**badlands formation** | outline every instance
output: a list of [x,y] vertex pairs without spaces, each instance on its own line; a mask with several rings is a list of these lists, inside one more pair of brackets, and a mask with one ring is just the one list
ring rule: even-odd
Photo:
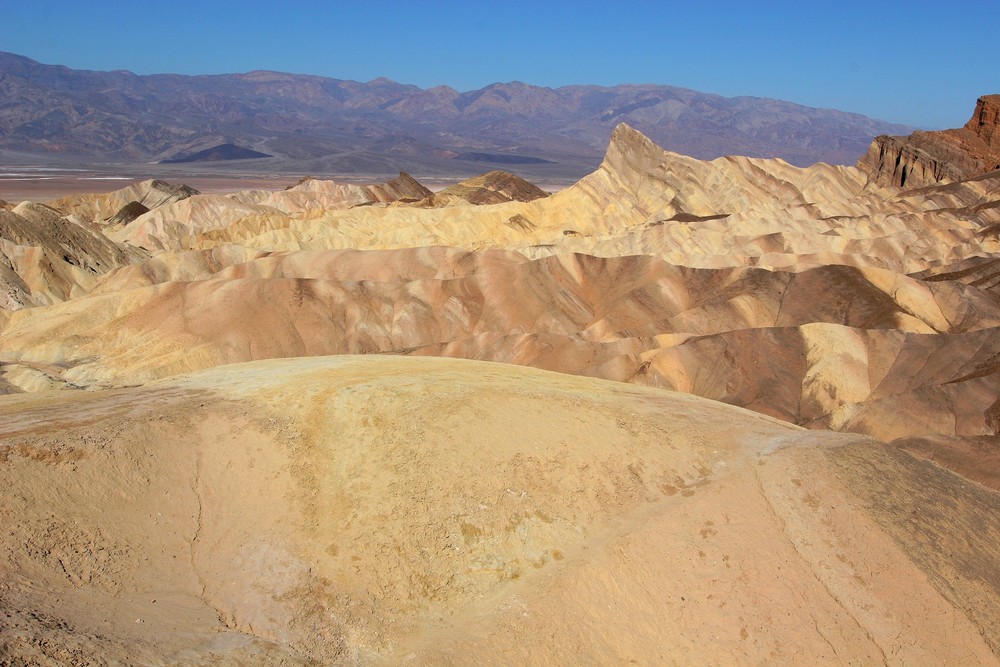
[[510,173],[492,172],[433,194],[409,175],[364,188],[308,178],[286,190],[214,195],[151,180],[114,193],[0,207],[0,586],[0,664],[998,664],[1000,658],[1000,197],[1000,174],[988,160],[997,135],[996,96],[985,96],[966,129],[905,139],[880,137],[855,168],[728,156],[707,162],[664,151],[627,125],[617,127],[599,170],[551,196]]

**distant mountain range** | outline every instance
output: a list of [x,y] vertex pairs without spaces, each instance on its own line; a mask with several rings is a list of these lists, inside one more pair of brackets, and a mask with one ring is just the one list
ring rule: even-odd
[[538,87],[519,82],[499,83],[465,93],[444,86],[425,89],[380,78],[366,83],[267,71],[212,76],[156,75],[140,76],[126,71],[96,72],[42,64],[18,55],[0,52],[0,159],[10,163],[36,157],[58,161],[162,161],[187,157],[226,144],[275,156],[257,161],[271,170],[395,173],[401,169],[429,174],[482,172],[483,165],[516,165],[536,174],[579,176],[593,169],[600,161],[613,127],[627,121],[667,149],[706,160],[728,154],[782,158],[798,166],[818,162],[853,164],[877,134],[908,134],[913,128],[840,111],[812,108],[768,98],[719,96],[676,87],[648,85]]

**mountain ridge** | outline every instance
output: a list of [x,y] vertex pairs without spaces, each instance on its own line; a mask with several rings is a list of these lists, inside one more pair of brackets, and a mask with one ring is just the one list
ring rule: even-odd
[[400,170],[465,174],[471,167],[454,159],[464,153],[551,161],[536,166],[540,173],[561,173],[580,178],[599,164],[608,132],[620,122],[628,122],[663,147],[704,160],[730,154],[781,158],[800,166],[816,162],[852,164],[877,134],[907,134],[912,128],[835,110],[816,109],[768,98],[724,97],[672,86],[633,83],[612,87],[581,85],[547,88],[519,82],[495,83],[475,91],[460,92],[444,85],[425,89],[380,78],[367,83],[269,71],[199,76],[82,71],[40,63],[19,55],[0,52],[0,90],[11,103],[0,114],[0,150],[74,159],[160,160],[230,142],[279,157],[267,164],[293,163],[356,173],[396,173]]

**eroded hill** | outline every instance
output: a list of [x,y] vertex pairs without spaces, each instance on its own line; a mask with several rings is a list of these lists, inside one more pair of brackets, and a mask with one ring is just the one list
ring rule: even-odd
[[146,664],[460,664],[482,654],[506,662],[677,663],[781,664],[873,662],[997,664],[997,564],[996,495],[868,438],[809,431],[705,399],[617,383],[473,361],[366,356],[276,360],[214,369],[137,389],[67,394],[62,402],[35,395],[0,404],[4,533],[0,537],[0,658],[44,664],[101,660]]

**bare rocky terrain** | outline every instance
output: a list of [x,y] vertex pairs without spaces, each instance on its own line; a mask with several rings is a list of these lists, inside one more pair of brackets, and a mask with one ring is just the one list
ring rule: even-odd
[[[879,162],[797,167],[782,160],[740,157],[701,160],[664,150],[635,128],[621,124],[596,171],[554,194],[498,169],[433,192],[408,174],[365,186],[310,178],[284,188],[210,192],[157,180],[138,181],[119,191],[5,206],[0,212],[0,641],[0,664],[997,664],[1000,660],[1000,474],[1000,171],[945,171],[913,188],[901,187]],[[970,122],[978,139],[993,141],[982,104]]]

